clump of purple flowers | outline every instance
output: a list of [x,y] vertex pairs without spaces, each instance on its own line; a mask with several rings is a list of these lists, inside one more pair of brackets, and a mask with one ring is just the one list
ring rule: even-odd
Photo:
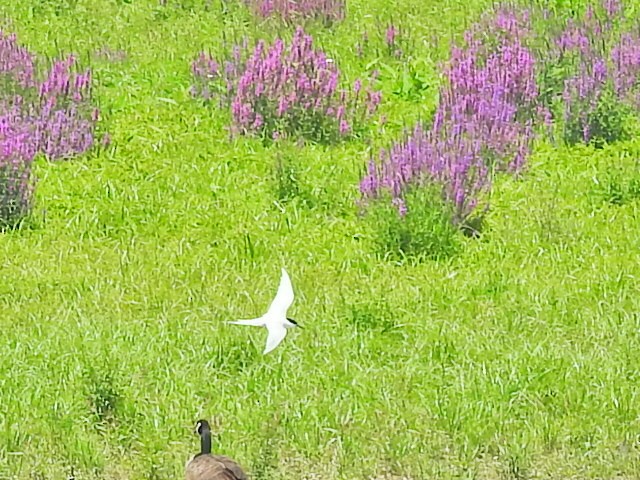
[[360,183],[360,191],[365,199],[370,200],[391,196],[391,200],[400,215],[405,216],[408,212],[404,196],[410,189],[429,187],[435,184],[440,186],[443,199],[452,207],[454,224],[462,224],[474,212],[483,193],[490,188],[489,170],[482,157],[482,140],[458,135],[450,136],[444,135],[444,131],[435,128],[427,129],[418,124],[413,131],[387,149],[381,149],[377,159],[373,156],[369,162],[367,173]]
[[223,102],[230,105],[233,120],[232,131],[241,134],[257,134],[275,138],[299,135],[316,140],[329,140],[349,136],[375,113],[381,100],[381,92],[374,90],[370,82],[366,85],[358,78],[350,89],[339,89],[340,72],[334,61],[328,58],[325,53],[314,48],[312,37],[298,27],[289,46],[281,39],[277,39],[271,46],[260,40],[250,54],[244,58],[241,48],[235,47],[232,59],[226,61],[222,70],[218,62],[210,55],[202,53],[191,66],[196,82],[192,90],[194,94],[209,98],[216,96]]
[[12,92],[17,88],[25,89],[30,88],[35,86],[35,58],[28,50],[20,45],[15,34],[6,34],[0,30],[0,95],[3,96]]
[[245,70],[247,59],[251,52],[246,36],[240,44],[233,45],[230,52],[221,64],[215,59],[211,53],[201,52],[191,65],[191,70],[193,77],[194,83],[191,87],[191,94],[195,97],[200,97],[207,101],[216,98],[221,107],[229,107],[235,97],[238,82]]
[[24,216],[30,208],[34,182],[31,172],[31,165],[36,154],[43,154],[50,160],[66,159],[84,153],[93,146],[99,112],[91,103],[91,71],[77,71],[75,58],[71,55],[65,59],[54,61],[43,77],[38,76],[35,56],[18,44],[16,36],[0,32],[0,222],[5,225],[13,223]]
[[19,105],[8,106],[4,104],[0,110],[0,163],[0,229],[15,225],[31,210],[32,196],[35,185],[32,173],[32,163],[37,151],[37,144],[34,128],[23,118]]
[[404,199],[407,191],[436,184],[440,186],[443,199],[452,207],[454,223],[463,226],[468,223],[491,185],[491,172],[497,170],[519,172],[524,166],[534,138],[534,122],[540,112],[537,102],[538,92],[536,80],[535,58],[523,41],[529,33],[527,13],[500,8],[466,33],[464,47],[453,47],[450,61],[445,70],[445,83],[440,92],[440,101],[432,125],[428,128],[418,125],[411,134],[370,160],[368,171],[359,186],[364,199],[375,199],[389,193],[401,216],[409,214]]
[[31,124],[38,142],[38,152],[45,154],[49,160],[67,159],[85,152],[93,146],[95,138],[95,128],[100,112],[93,105],[91,94],[91,70],[77,71],[76,59],[72,55],[62,60],[55,60],[42,80],[37,78],[35,57],[18,44],[15,35],[7,35],[0,31],[0,86],[0,96],[7,105],[20,105],[22,117]]
[[52,160],[67,159],[88,151],[94,145],[94,133],[99,114],[99,110],[91,105],[91,74],[90,70],[78,73],[73,71],[76,61],[72,55],[63,60],[58,60],[54,62],[45,80],[38,85],[39,101],[37,108],[37,129],[40,133],[40,141],[39,150]]
[[551,106],[552,101],[560,102],[564,124],[564,136],[566,143],[614,141],[625,136],[624,117],[629,108],[638,108],[638,75],[640,71],[640,58],[637,53],[640,48],[640,37],[635,33],[620,32],[624,16],[622,1],[617,0],[604,0],[598,5],[589,5],[582,17],[557,19],[547,11],[546,25],[560,24],[556,32],[550,32],[550,48],[541,50],[543,80],[547,94],[546,103]]
[[445,70],[446,83],[440,94],[440,103],[434,119],[434,130],[443,132],[439,136],[461,136],[482,141],[481,153],[486,164],[499,170],[520,171],[529,155],[534,137],[534,123],[542,112],[538,105],[538,89],[536,77],[536,59],[526,44],[526,40],[530,34],[529,11],[499,8],[489,18],[484,18],[465,34],[466,46],[462,48],[453,46],[449,63]]
[[286,21],[291,21],[295,19],[308,18],[316,18],[321,19],[326,22],[333,22],[343,20],[345,13],[345,0],[340,0],[245,0],[245,2],[255,13],[263,18],[276,17]]

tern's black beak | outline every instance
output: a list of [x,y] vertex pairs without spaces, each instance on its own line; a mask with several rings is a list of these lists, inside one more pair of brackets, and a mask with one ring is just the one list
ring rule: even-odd
[[300,325],[294,320],[290,318],[287,318],[288,321],[293,324],[297,327],[300,328],[304,328]]

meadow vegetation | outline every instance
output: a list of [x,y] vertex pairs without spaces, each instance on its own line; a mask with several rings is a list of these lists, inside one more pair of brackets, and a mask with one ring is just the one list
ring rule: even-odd
[[[487,0],[402,1],[363,0],[290,3],[276,0],[26,0],[0,3],[0,478],[64,479],[73,466],[77,479],[160,479],[181,477],[186,459],[199,448],[192,427],[197,418],[209,418],[216,432],[214,449],[239,461],[255,479],[534,479],[637,478],[640,474],[640,316],[639,312],[640,68],[637,1],[558,1],[496,6]],[[289,271],[297,297],[289,313],[306,329],[292,331],[273,353],[261,356],[265,332],[227,326],[224,321],[261,315],[276,291],[281,265]]]

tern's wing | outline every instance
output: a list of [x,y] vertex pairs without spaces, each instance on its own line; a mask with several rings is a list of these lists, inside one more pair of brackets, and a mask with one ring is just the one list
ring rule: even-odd
[[264,326],[265,324],[264,320],[262,318],[258,318],[256,319],[244,320],[230,321],[226,323],[233,324],[243,325],[258,326]]
[[285,327],[281,325],[275,325],[271,326],[268,326],[268,335],[266,345],[263,354],[266,354],[270,352],[278,346],[286,336],[287,331]]
[[286,312],[293,302],[294,298],[294,294],[290,278],[285,269],[283,268],[279,287],[276,296],[272,302],[267,313],[268,316],[286,316]]

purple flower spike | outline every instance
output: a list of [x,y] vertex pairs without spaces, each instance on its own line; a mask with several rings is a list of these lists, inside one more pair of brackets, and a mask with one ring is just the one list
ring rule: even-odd
[[[440,101],[430,127],[418,125],[402,139],[370,160],[367,173],[360,183],[360,190],[364,200],[380,198],[383,191],[388,192],[400,215],[406,215],[405,195],[409,189],[435,185],[441,189],[443,199],[451,206],[454,213],[453,222],[461,224],[474,213],[491,186],[491,173],[494,169],[517,173],[525,167],[534,136],[532,125],[542,111],[539,105],[539,93],[536,78],[536,59],[525,43],[530,31],[528,12],[500,8],[465,32],[465,45],[452,47],[450,59],[445,69],[445,83],[439,94]],[[369,93],[368,101],[374,107],[380,101],[375,93]],[[387,31],[387,41],[395,37],[395,30]]]
[[55,60],[46,74],[37,76],[34,56],[18,44],[16,36],[0,32],[0,81],[4,87],[0,91],[0,179],[0,224],[4,226],[16,223],[30,211],[35,182],[30,169],[36,154],[44,154],[50,161],[74,157],[92,148],[94,141],[94,130],[100,115],[98,109],[93,106],[91,95],[91,71],[77,72],[75,58],[71,56],[61,60]]
[[387,27],[385,38],[387,45],[390,49],[394,48],[396,44],[396,40],[398,33],[397,28],[393,25],[389,25],[388,29]]
[[[211,92],[216,92],[221,104],[230,106],[233,120],[232,130],[242,134],[265,134],[270,137],[277,128],[279,133],[293,136],[303,133],[314,139],[328,139],[346,137],[353,134],[354,130],[376,112],[381,99],[381,93],[372,89],[371,84],[365,86],[360,78],[355,81],[352,92],[339,88],[340,72],[335,62],[330,61],[325,53],[314,48],[312,37],[298,26],[289,45],[277,38],[271,46],[260,40],[252,50],[247,45],[245,50],[234,49],[233,59],[222,63],[226,65],[224,75],[208,74],[210,65],[214,64],[213,58],[201,53],[191,66],[196,82],[192,90],[204,98]],[[364,92],[365,101],[360,100],[360,92]]]

